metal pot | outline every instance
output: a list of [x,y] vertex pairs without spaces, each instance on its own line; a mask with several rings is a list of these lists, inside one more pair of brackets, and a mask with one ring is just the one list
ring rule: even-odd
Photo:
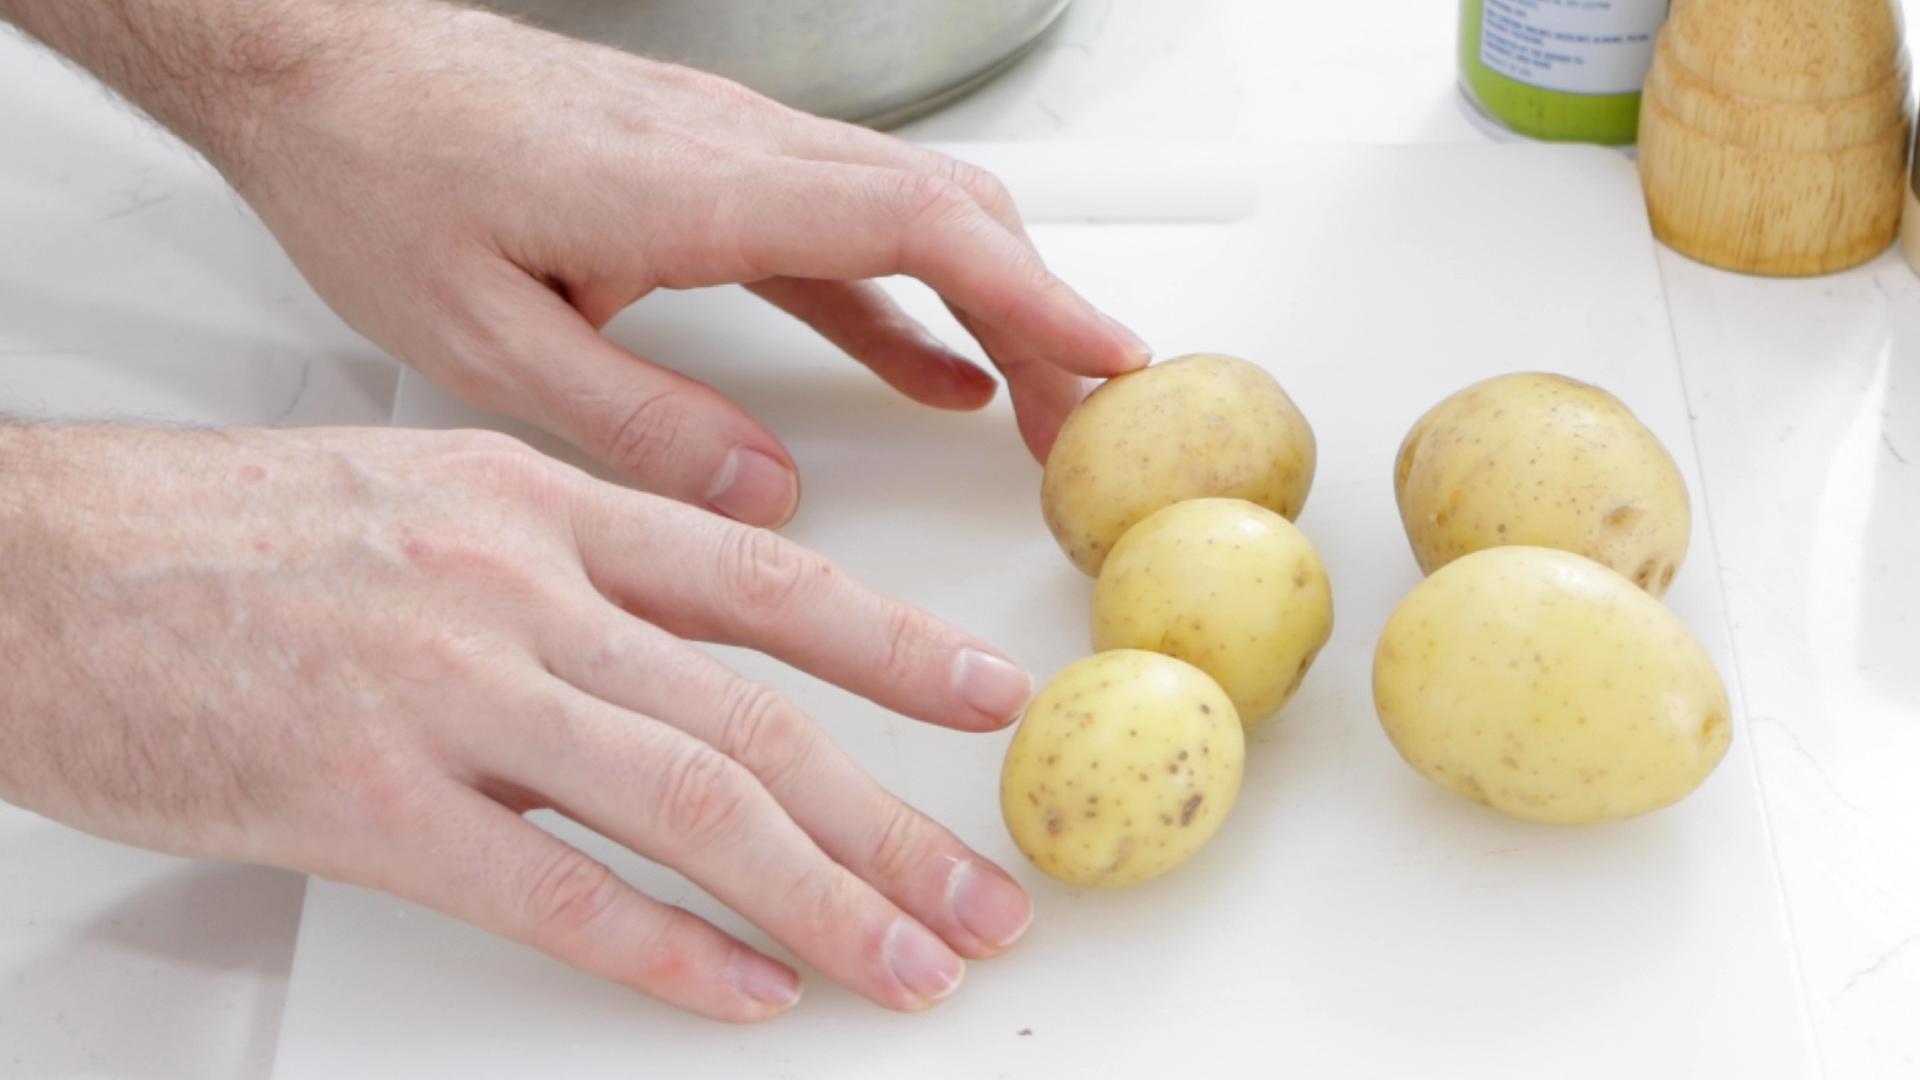
[[480,0],[487,6],[557,31],[713,72],[740,82],[799,109],[880,127],[898,124],[953,100],[995,76],[1027,52],[1071,0]]

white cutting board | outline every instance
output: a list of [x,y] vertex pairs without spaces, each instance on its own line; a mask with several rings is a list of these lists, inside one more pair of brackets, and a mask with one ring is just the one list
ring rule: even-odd
[[[1218,349],[1256,358],[1277,373],[1317,428],[1320,474],[1300,523],[1326,557],[1337,604],[1336,634],[1290,707],[1253,734],[1243,797],[1213,846],[1176,873],[1128,891],[1085,891],[1058,886],[1023,863],[1000,823],[995,789],[1006,735],[964,736],[907,722],[759,657],[727,652],[742,669],[787,691],[885,782],[1015,873],[1034,894],[1038,916],[1028,939],[1006,958],[973,964],[961,993],[927,1015],[889,1014],[810,974],[806,999],[789,1017],[752,1029],[694,1020],[425,911],[369,892],[318,882],[309,890],[276,1072],[280,1080],[356,1077],[911,1077],[1208,1075],[1769,1078],[1813,1075],[1813,1053],[1742,712],[1729,758],[1694,798],[1650,818],[1586,831],[1515,823],[1432,787],[1397,759],[1371,712],[1371,645],[1395,602],[1418,581],[1389,490],[1395,446],[1414,418],[1450,391],[1496,372],[1544,367],[1598,382],[1622,396],[1674,451],[1695,495],[1693,549],[1669,599],[1736,683],[1684,396],[1637,184],[1627,160],[1603,150],[1492,146],[1251,151],[1183,189],[1178,155],[1161,147],[1106,154],[978,148],[971,155],[1006,172],[1052,265],[1167,354]],[[994,640],[1043,677],[1086,652],[1089,585],[1057,552],[1037,513],[1038,468],[1024,456],[1002,401],[983,416],[939,415],[908,404],[790,322],[737,290],[649,298],[613,327],[620,341],[714,381],[782,435],[806,474],[806,505],[787,531],[869,582]],[[761,946],[765,939],[682,880],[564,822],[545,820],[658,896],[690,907]],[[409,376],[395,420],[429,426],[486,422]],[[957,341],[957,330],[921,289],[900,289],[912,309]],[[1125,223],[1134,197],[1151,224]]]

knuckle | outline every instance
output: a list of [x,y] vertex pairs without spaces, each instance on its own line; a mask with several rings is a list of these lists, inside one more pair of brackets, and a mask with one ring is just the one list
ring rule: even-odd
[[402,635],[392,643],[389,656],[401,676],[422,685],[461,685],[476,681],[499,666],[499,649],[493,641],[480,635],[462,632],[447,627],[420,628]]
[[832,940],[843,937],[846,928],[862,923],[862,910],[865,905],[862,885],[848,872],[811,873],[786,891],[794,900],[793,910],[798,914],[805,933],[810,937],[822,940]]
[[516,437],[494,431],[474,430],[453,432],[449,436],[448,460],[464,478],[485,490],[504,495],[542,497],[553,494],[564,482],[567,472],[559,464]]
[[809,724],[783,697],[768,688],[742,679],[729,691],[719,746],[723,753],[739,762],[771,788],[800,769],[810,754],[813,741]]
[[643,990],[657,991],[687,983],[702,975],[700,950],[696,946],[702,926],[695,917],[678,908],[666,908],[660,921],[635,953],[631,984]]
[[869,853],[868,868],[876,880],[897,884],[906,881],[920,861],[929,843],[926,821],[903,803],[894,802],[889,810],[884,813],[881,827]]
[[831,567],[818,557],[767,529],[742,527],[731,531],[721,543],[721,582],[738,616],[751,625],[760,625],[780,620],[815,582],[831,575]]
[[[408,531],[397,538],[393,558],[428,580],[476,596],[515,600],[544,607],[565,593],[562,577],[553,560],[554,539],[507,520],[489,523],[490,532],[482,532],[479,523],[466,523],[440,535]],[[402,647],[430,662],[455,658],[467,652],[485,652],[488,640],[458,625],[424,623],[411,626],[402,634]]]
[[948,179],[965,191],[981,206],[997,218],[1007,218],[1015,214],[1015,205],[1010,193],[1003,183],[990,172],[970,163],[956,159],[950,159],[947,168]]
[[922,653],[922,644],[928,636],[925,630],[926,616],[911,608],[900,605],[892,605],[884,618],[881,632],[883,650],[879,659],[879,674],[881,681],[889,685],[909,685],[918,672]]
[[659,793],[658,818],[675,843],[690,849],[703,848],[724,836],[746,816],[750,787],[739,764],[705,744],[694,744],[668,764],[665,781]]
[[715,103],[732,113],[759,114],[771,112],[777,107],[771,99],[739,82],[720,76],[709,74],[701,85],[702,91]]
[[623,409],[614,410],[600,441],[608,463],[630,474],[640,476],[660,475],[669,472],[683,454],[682,438],[689,426],[690,410],[678,394],[668,391],[641,398]]
[[582,661],[585,672],[596,676],[635,670],[646,670],[654,665],[669,662],[663,650],[664,636],[655,628],[638,620],[630,620],[597,638]]
[[901,173],[900,177],[899,204],[910,231],[932,226],[942,225],[977,211],[977,205],[966,191],[952,180],[940,176],[921,173]]
[[524,895],[524,918],[536,941],[555,942],[574,938],[606,916],[617,903],[624,884],[608,867],[572,848],[565,848],[556,854],[532,876]]
[[404,836],[414,831],[427,811],[426,785],[422,775],[397,763],[390,751],[367,747],[345,755],[322,773],[326,783],[348,794],[353,816],[379,836]]
[[538,456],[527,443],[518,438],[500,431],[485,429],[460,429],[445,433],[446,437],[457,452],[473,456],[509,459]]

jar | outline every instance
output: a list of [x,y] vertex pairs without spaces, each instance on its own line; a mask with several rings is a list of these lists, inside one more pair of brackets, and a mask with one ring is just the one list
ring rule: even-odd
[[1642,84],[1652,60],[1656,35],[1667,14],[1669,0],[1462,0],[1459,47],[1461,93],[1478,112],[1501,128],[1535,139],[1625,145],[1635,142]]

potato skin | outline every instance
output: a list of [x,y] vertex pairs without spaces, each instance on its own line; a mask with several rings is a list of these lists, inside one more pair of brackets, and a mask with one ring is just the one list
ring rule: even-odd
[[1663,444],[1617,399],[1598,387],[1553,374],[1523,373],[1491,378],[1448,397],[1417,421],[1400,447],[1395,470],[1395,492],[1404,526],[1420,567],[1427,574],[1470,552],[1507,544],[1553,547],[1586,556],[1630,578],[1653,595],[1663,595],[1686,554],[1690,535],[1690,505],[1683,477]]
[[1314,476],[1316,447],[1312,428],[1283,389],[1266,370],[1245,360],[1218,354],[1191,354],[1108,380],[1069,415],[1047,459],[1041,497],[1044,519],[1069,560],[1090,576],[1097,574],[1112,544],[1130,527],[1158,508],[1188,499],[1217,496],[1245,499],[1293,519],[1303,507]]
[[1205,846],[1228,816],[1239,790],[1244,765],[1244,735],[1229,699],[1203,672],[1177,659],[1139,650],[1116,650],[1090,656],[1062,670],[1033,700],[1011,742],[1002,772],[1002,812],[1015,843],[1040,871],[1073,885],[1108,887],[1134,884],[1168,871]]
[[1539,547],[1489,548],[1451,562],[1415,588],[1391,616],[1377,646],[1373,674],[1374,698],[1382,726],[1400,754],[1417,770],[1444,787],[1516,818],[1559,824],[1590,824],[1626,818],[1665,807],[1693,791],[1722,759],[1730,743],[1730,710],[1724,685],[1707,653],[1666,606],[1613,571],[1577,555]]
[[1240,499],[1210,498],[1185,501],[1157,510],[1129,529],[1111,549],[1099,575],[1093,598],[1093,647],[1097,650],[1136,648],[1164,653],[1200,667],[1228,693],[1243,724],[1251,727],[1281,708],[1298,687],[1332,631],[1333,611],[1330,583],[1316,550],[1296,526],[1275,512]]

